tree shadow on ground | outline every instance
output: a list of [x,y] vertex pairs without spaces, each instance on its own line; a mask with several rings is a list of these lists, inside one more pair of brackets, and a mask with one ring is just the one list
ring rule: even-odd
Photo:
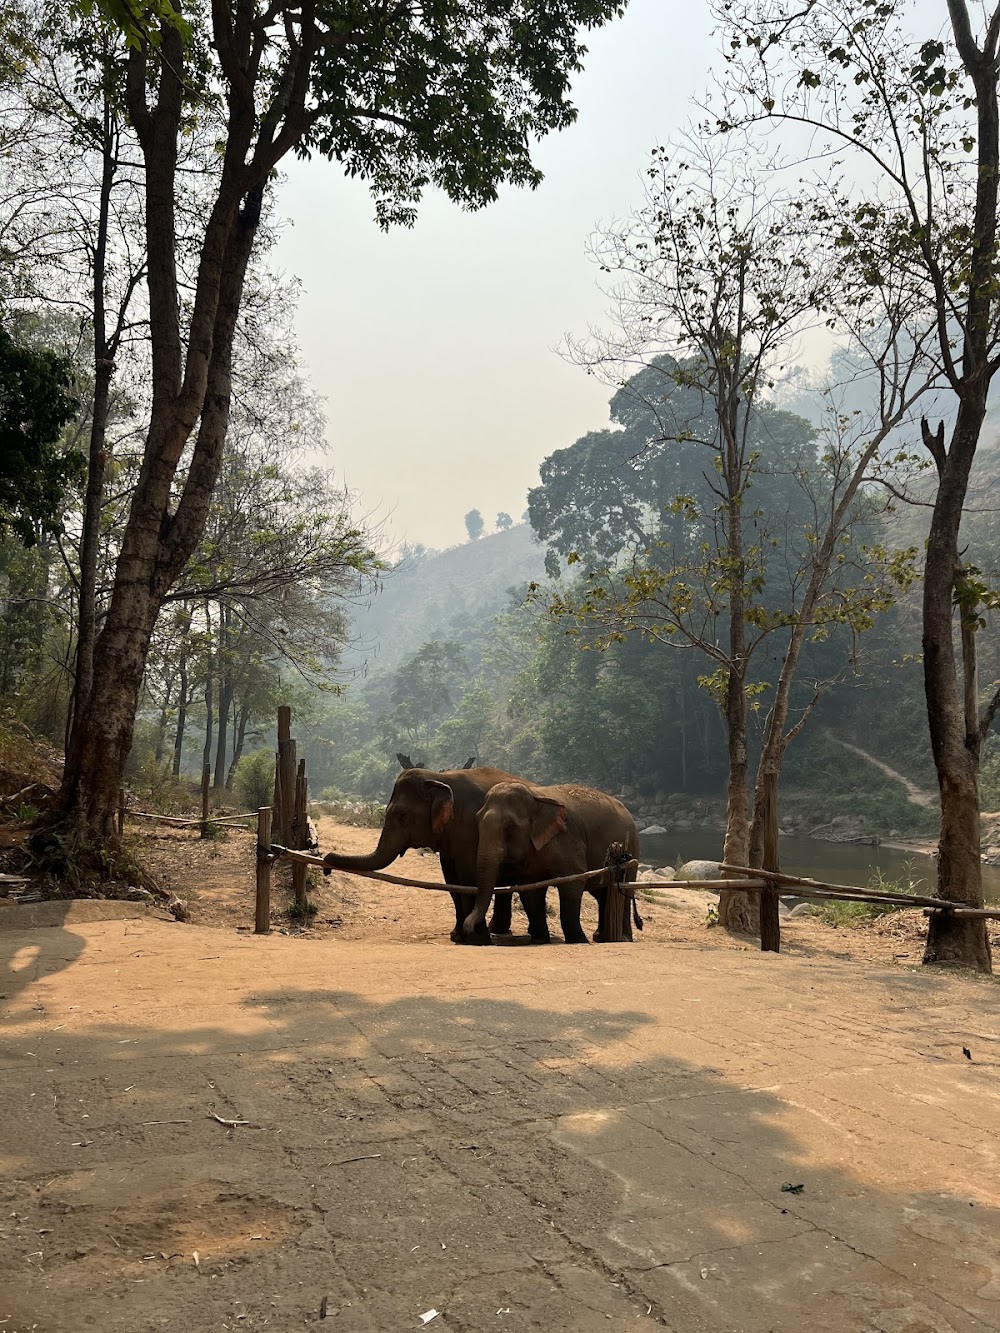
[[[4,1333],[233,1328],[296,1329],[335,1315],[331,1328],[361,1333],[419,1326],[419,1315],[436,1308],[438,1329],[594,1333],[599,1330],[910,1333],[994,1327],[1000,1322],[1000,1211],[990,1162],[996,1158],[996,1069],[931,1065],[918,1091],[911,1084],[914,1029],[814,1010],[773,1023],[747,1000],[742,1009],[694,981],[664,1005],[636,953],[617,977],[569,975],[544,951],[515,953],[505,978],[402,976],[405,949],[374,958],[375,977],[363,988],[322,989],[305,941],[299,985],[279,982],[274,953],[226,954],[227,975],[177,971],[176,985],[144,984],[143,958],[121,952],[88,1012],[69,1014],[67,980],[47,968],[62,946],[53,935],[0,1057],[0,1195]],[[154,966],[156,936],[137,951]]]

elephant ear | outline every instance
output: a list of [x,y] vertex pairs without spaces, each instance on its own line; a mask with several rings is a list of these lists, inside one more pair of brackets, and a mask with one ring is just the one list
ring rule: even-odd
[[431,827],[434,834],[439,834],[454,818],[454,802],[452,788],[446,783],[433,779],[426,779],[425,784],[430,796]]
[[567,808],[553,799],[536,799],[535,810],[531,818],[530,829],[531,840],[535,850],[539,850],[558,834],[565,830],[567,819]]

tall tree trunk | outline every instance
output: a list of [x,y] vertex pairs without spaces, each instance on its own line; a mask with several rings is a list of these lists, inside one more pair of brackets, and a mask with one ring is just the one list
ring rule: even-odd
[[[194,551],[201,534],[221,461],[230,408],[232,343],[246,271],[261,212],[264,186],[249,190],[240,209],[239,194],[223,182],[209,226],[202,263],[203,282],[193,318],[187,373],[181,373],[172,209],[176,135],[181,111],[178,87],[173,125],[149,127],[140,132],[148,166],[146,187],[150,240],[150,304],[153,311],[153,404],[143,463],[124,533],[110,606],[95,650],[93,685],[68,747],[59,803],[61,816],[85,828],[90,841],[114,842],[117,794],[134,733],[135,719],[152,632],[166,593]],[[177,467],[195,425],[197,433],[181,497],[174,507],[172,490]],[[183,63],[183,51],[165,29],[163,66],[168,70]]]
[[166,681],[164,697],[160,710],[156,733],[156,738],[154,750],[154,759],[157,766],[162,762],[165,748],[169,719],[169,713],[172,693],[173,679]]
[[102,142],[102,166],[97,233],[93,253],[92,308],[94,348],[94,381],[87,481],[83,507],[80,556],[79,612],[70,742],[92,688],[94,651],[97,629],[96,590],[100,535],[100,521],[103,498],[111,379],[114,371],[114,353],[119,339],[116,335],[113,348],[108,339],[105,283],[106,277],[110,205],[117,167],[114,139],[115,129],[109,100],[105,97],[103,107]]
[[[960,525],[969,476],[985,412],[985,392],[979,402],[961,402],[947,456],[939,461],[940,478],[927,545],[923,594],[923,655],[925,690],[932,749],[939,784],[941,807],[937,889],[939,897],[974,907],[983,907],[978,778],[979,758],[978,722],[970,733],[964,689],[959,687],[954,642],[954,596]],[[992,964],[985,920],[956,919],[946,912],[932,916],[923,961],[959,964],[990,973]]]
[[224,604],[220,607],[219,626],[219,650],[217,655],[219,684],[218,727],[213,787],[218,792],[225,788],[229,719],[234,697],[233,671],[230,648],[229,623],[230,612]]
[[187,710],[190,700],[188,674],[188,643],[187,636],[190,630],[192,616],[189,612],[185,622],[181,627],[182,638],[178,666],[179,687],[178,692],[178,709],[173,751],[172,774],[175,779],[180,777],[183,744],[187,717]]
[[[740,492],[743,476],[731,441],[726,475],[729,498],[727,506],[729,574],[731,585],[729,600],[729,663],[725,711],[728,759],[726,832],[723,855],[725,861],[746,866],[749,852],[748,780],[745,677],[746,663],[745,610],[745,567]],[[760,916],[758,896],[743,892],[724,892],[720,894],[719,921],[724,928],[740,933],[759,934]],[[731,440],[735,438],[735,427],[731,431]]]
[[214,659],[211,655],[208,661],[205,682],[205,700],[206,716],[202,763],[202,775],[207,765],[211,764],[214,730],[214,717],[215,713],[214,704]]
[[59,804],[63,815],[75,824],[82,825],[95,840],[111,843],[116,835],[117,796],[132,743],[136,713],[150,641],[159,607],[157,600],[134,589],[131,561],[125,564],[100,636],[91,692],[68,747]]
[[245,743],[245,735],[250,713],[249,707],[245,705],[236,712],[236,722],[233,752],[231,763],[227,774],[225,787],[227,792],[231,792],[233,788],[234,776],[242,755]]
[[[148,301],[152,375],[150,418],[139,477],[124,530],[109,609],[95,647],[92,687],[81,708],[68,749],[58,805],[60,817],[74,824],[89,843],[114,845],[117,795],[131,743],[152,631],[167,592],[190,558],[203,531],[221,460],[230,411],[233,337],[270,168],[295,141],[274,137],[277,123],[267,122],[257,156],[250,152],[258,126],[252,84],[248,85],[228,28],[216,33],[228,56],[227,134],[215,198],[206,218],[187,330],[183,331],[177,261],[176,182],[187,78],[185,42],[177,26],[162,22],[154,60],[152,43],[143,40],[129,50],[126,69],[127,111],[141,148],[144,170]],[[307,75],[313,49],[296,56],[296,74]],[[243,54],[248,54],[251,32],[248,24],[238,30]],[[179,488],[177,475],[183,458],[188,470]],[[279,122],[287,104],[274,104]]]
[[[955,582],[957,573],[959,533],[969,478],[985,416],[995,352],[997,230],[1000,177],[1000,115],[998,109],[997,13],[990,18],[982,50],[973,36],[966,0],[948,0],[948,11],[957,49],[976,93],[978,167],[960,371],[952,365],[950,376],[959,404],[948,450],[943,449],[943,426],[934,437],[924,423],[924,440],[937,465],[939,480],[926,551],[923,597],[923,653],[925,689],[932,748],[942,804],[938,864],[938,895],[951,901],[978,907],[983,906],[978,785],[980,739],[978,721],[967,718],[966,690],[959,691],[954,646]],[[923,961],[960,964],[990,973],[992,964],[985,921],[953,918],[948,912],[932,916]],[[966,682],[973,663],[966,661]]]
[[186,727],[188,699],[187,690],[186,663],[182,666],[181,685],[181,691],[179,696],[177,717],[174,740],[172,764],[172,775],[175,779],[180,777],[183,744]]

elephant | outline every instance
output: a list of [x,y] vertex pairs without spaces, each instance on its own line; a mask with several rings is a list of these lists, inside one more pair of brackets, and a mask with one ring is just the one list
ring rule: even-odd
[[[635,823],[623,803],[597,790],[573,784],[542,787],[515,780],[505,780],[492,785],[478,814],[477,898],[463,925],[463,933],[469,942],[490,943],[485,924],[486,912],[497,883],[531,883],[603,867],[611,844],[620,842],[633,860],[638,860],[639,844]],[[560,921],[565,943],[588,943],[580,922],[580,907],[586,880],[576,885],[560,886]],[[599,924],[594,939],[599,943],[606,934],[607,885],[589,889],[599,904]],[[623,926],[626,939],[633,938],[627,907]],[[626,875],[629,882],[636,880],[637,866]]]
[[[422,763],[414,763],[408,754],[397,752],[396,757],[402,769],[404,770],[412,768],[425,769],[426,765]],[[475,756],[471,756],[461,768],[468,770],[472,768],[475,763]]]
[[[437,772],[420,768],[408,768],[397,777],[388,805],[377,847],[368,855],[347,855],[331,852],[324,857],[324,874],[333,869],[350,872],[383,870],[410,848],[428,847],[438,853],[445,883],[475,886],[479,830],[475,819],[491,788],[501,782],[518,782],[512,774],[491,767],[475,767]],[[543,894],[531,893],[522,896],[532,939],[548,938]],[[463,922],[470,908],[467,895],[452,894],[456,918],[451,940],[464,944]],[[508,894],[494,915],[495,927],[500,934],[510,930],[511,902]]]

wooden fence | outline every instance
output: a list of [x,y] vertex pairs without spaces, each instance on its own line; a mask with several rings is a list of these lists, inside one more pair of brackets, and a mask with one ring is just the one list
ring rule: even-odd
[[[1000,909],[967,907],[941,898],[832,884],[807,878],[723,863],[720,867],[724,877],[712,880],[700,880],[624,883],[625,876],[636,863],[614,854],[612,845],[607,866],[581,874],[527,884],[498,886],[493,893],[501,895],[603,878],[609,881],[610,898],[606,915],[611,928],[606,936],[607,942],[620,942],[622,915],[617,906],[636,894],[661,889],[707,890],[718,893],[733,891],[759,893],[795,890],[792,896],[818,901],[828,900],[879,903],[905,908],[924,908],[927,916],[944,910],[960,917],[1000,920]],[[324,858],[271,842],[271,808],[258,810],[257,877],[255,932],[266,933],[270,930],[271,867],[278,859],[288,859],[305,874],[310,866],[325,868]],[[479,891],[474,887],[424,881],[379,871],[349,872],[387,884],[473,896]],[[762,939],[761,949],[772,947]]]

